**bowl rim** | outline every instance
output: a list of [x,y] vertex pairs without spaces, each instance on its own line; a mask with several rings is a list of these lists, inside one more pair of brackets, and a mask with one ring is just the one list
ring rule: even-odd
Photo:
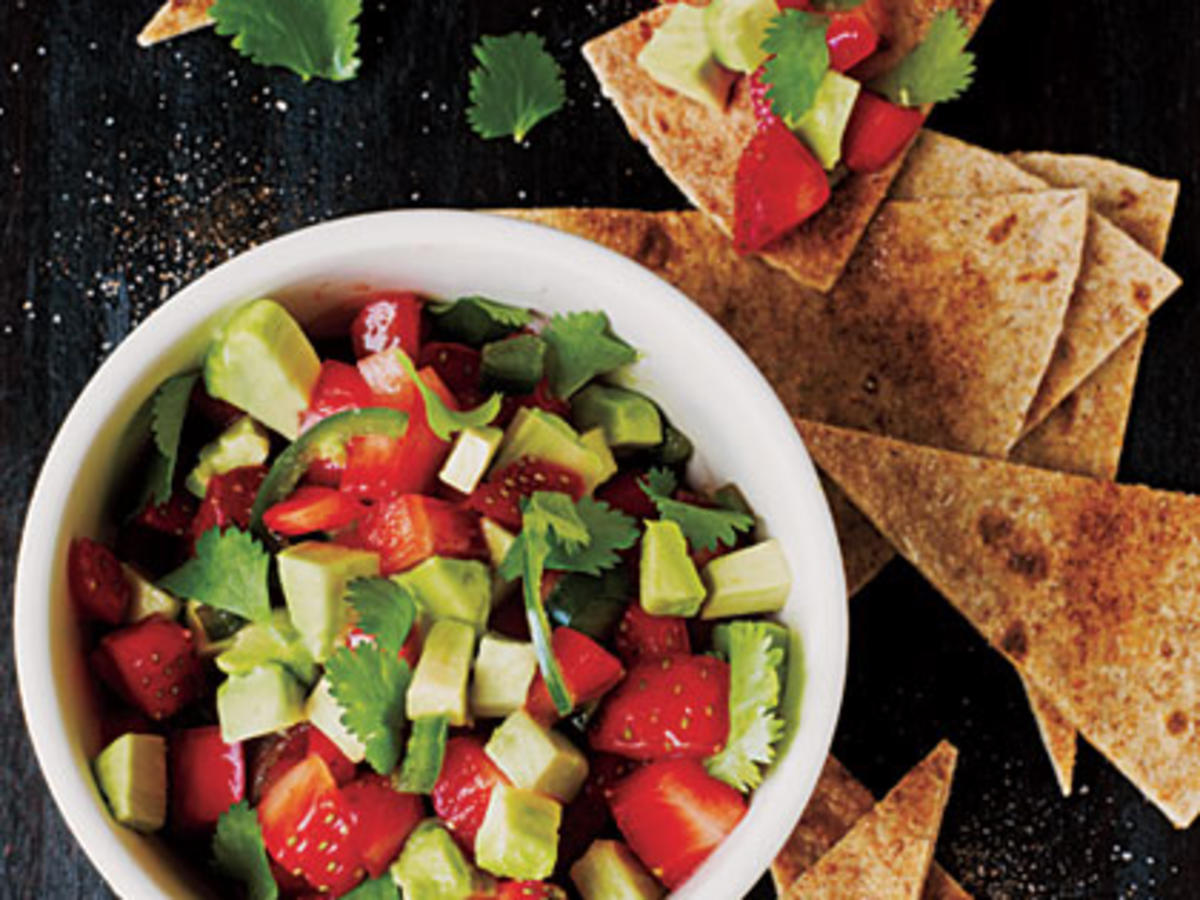
[[668,305],[681,322],[725,347],[723,362],[749,390],[770,400],[772,415],[789,426],[777,428],[796,469],[792,474],[815,505],[812,540],[828,571],[819,602],[827,605],[829,633],[820,636],[833,655],[831,671],[822,671],[819,683],[806,676],[803,694],[805,719],[815,707],[816,721],[808,721],[775,765],[792,760],[788,781],[769,781],[760,791],[787,790],[790,802],[773,804],[757,820],[758,830],[771,832],[742,847],[739,857],[717,851],[688,882],[670,895],[677,900],[698,900],[713,877],[727,878],[736,870],[757,870],[752,881],[736,889],[747,891],[782,846],[812,793],[831,745],[843,698],[848,650],[848,617],[842,562],[831,515],[813,465],[797,429],[769,383],[744,352],[712,318],[672,285],[628,258],[588,240],[545,226],[482,212],[442,209],[382,211],[333,219],[277,237],[237,255],[182,287],[125,337],[91,376],[57,431],[41,467],[23,524],[14,581],[13,637],[18,689],[30,739],[46,784],[69,829],[93,865],[118,894],[143,896],[162,888],[117,835],[118,827],[95,800],[95,791],[74,754],[51,659],[50,646],[49,598],[56,555],[46,536],[58,534],[64,508],[94,436],[122,398],[125,386],[136,382],[165,350],[211,321],[214,315],[246,295],[244,282],[259,280],[264,268],[285,277],[287,260],[324,256],[331,262],[379,243],[383,236],[393,243],[446,233],[473,246],[523,242],[546,257],[568,255],[588,273],[644,291],[648,302]]

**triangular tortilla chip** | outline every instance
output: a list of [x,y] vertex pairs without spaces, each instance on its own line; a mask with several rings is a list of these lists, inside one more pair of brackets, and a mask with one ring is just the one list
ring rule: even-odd
[[213,24],[209,11],[216,0],[168,0],[147,23],[137,37],[139,46],[146,47]]
[[1200,497],[1107,482],[938,450],[813,423],[799,423],[813,458],[887,537],[996,648],[1003,652],[1072,724],[1179,827],[1187,827],[1200,811],[1200,653],[1196,653],[1200,622]]
[[[1016,438],[1057,334],[1076,270],[1085,225],[1081,197],[1047,193],[1032,201],[1031,196],[887,204],[865,236],[842,282],[825,298],[758,261],[739,257],[716,227],[699,213],[657,213],[594,209],[515,210],[505,213],[584,236],[638,261],[681,289],[729,331],[765,374],[792,413],[995,454],[1004,454]],[[855,590],[876,574],[892,553],[886,542],[848,503],[832,502],[846,564],[848,582]],[[1011,232],[999,245],[986,237],[1011,218]],[[1055,282],[1023,279],[1025,272],[1061,272]],[[1022,351],[1011,350],[1018,334]]]
[[855,823],[848,833],[799,877],[780,892],[781,900],[850,900],[856,898],[875,900],[918,900],[924,890],[950,789],[957,753],[952,745],[942,742],[925,760],[908,773],[884,799]]
[[[853,826],[875,806],[875,797],[837,760],[831,755],[826,761],[819,780],[799,822],[771,867],[772,878],[780,894],[848,833]],[[924,892],[924,900],[970,900],[971,895],[935,862],[931,865]]]
[[[1090,218],[1083,265],[1058,346],[1028,416],[1025,432],[1032,430],[1148,320],[1149,316],[1180,286],[1180,278],[1111,222],[1095,212]],[[1001,155],[925,130],[918,138],[892,188],[892,197],[971,196],[1044,189],[1047,183]]]
[[[655,162],[697,208],[709,214],[728,235],[733,233],[735,173],[741,154],[756,129],[746,78],[738,79],[726,110],[716,110],[659,85],[636,61],[657,26],[671,13],[669,6],[653,9],[584,45],[583,53],[599,81],[602,92],[612,101],[634,137],[644,143]],[[762,257],[808,286],[828,291],[842,271],[900,167],[902,156],[878,173],[848,176],[836,187],[826,208],[772,246]],[[939,10],[957,8],[971,32],[977,27],[992,0],[887,0],[896,29],[889,52],[901,57],[916,45]]]

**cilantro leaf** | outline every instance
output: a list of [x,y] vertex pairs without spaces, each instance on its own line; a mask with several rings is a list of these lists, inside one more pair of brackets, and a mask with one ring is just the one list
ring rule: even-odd
[[945,10],[933,20],[923,41],[891,71],[875,81],[870,87],[899,105],[918,106],[955,99],[968,89],[972,81],[975,70],[975,55],[965,50],[970,35],[966,26],[955,10]]
[[449,440],[453,433],[469,428],[486,426],[500,414],[502,399],[500,393],[493,393],[488,400],[471,410],[459,411],[451,409],[434,390],[429,387],[419,375],[411,359],[402,349],[393,350],[402,369],[414,382],[423,399],[426,418],[431,430],[442,440]]
[[[574,502],[565,494],[550,492],[536,492],[523,505],[523,524],[529,521],[529,516],[536,516],[548,526],[545,567],[553,570],[598,575],[616,565],[620,559],[616,551],[631,547],[637,541],[638,529],[633,519],[605,502],[586,497]],[[524,526],[497,571],[509,581],[521,577],[526,531]]]
[[220,815],[212,841],[212,850],[216,867],[227,876],[244,884],[248,900],[274,900],[278,895],[278,889],[271,872],[257,816],[246,801],[242,800]]
[[431,793],[442,769],[448,734],[448,717],[444,715],[423,716],[414,720],[401,770],[392,780],[396,789],[406,793]]
[[610,372],[637,360],[637,351],[612,334],[608,316],[601,312],[576,312],[563,315],[554,315],[541,336],[550,345],[549,375],[550,387],[557,396],[567,399],[595,376]]
[[408,637],[416,617],[416,608],[414,599],[408,588],[388,578],[380,577],[356,578],[348,585],[346,599],[356,612],[356,625],[362,631],[372,636],[381,648],[399,654]]
[[396,767],[401,755],[401,735],[405,722],[405,695],[410,679],[410,671],[407,663],[397,657],[396,653],[373,643],[364,643],[355,648],[339,647],[326,662],[326,676],[329,680],[330,693],[343,709],[341,723],[365,746],[367,762],[380,774],[389,774]]
[[449,302],[438,301],[428,304],[427,308],[434,317],[439,329],[456,338],[472,345],[480,345],[506,336],[531,323],[534,315],[528,310],[494,301],[480,296],[468,296]]
[[157,505],[167,502],[171,496],[180,440],[192,390],[198,377],[196,373],[188,373],[169,378],[158,387],[148,403],[150,430],[156,455],[149,465],[147,482],[140,506]]
[[399,900],[399,890],[389,872],[377,878],[365,881],[350,892],[343,895],[343,900]]
[[233,48],[258,65],[286,67],[306,81],[314,76],[342,82],[355,77],[360,64],[358,49],[359,26],[356,21],[362,10],[362,0],[275,0],[269,3],[258,0],[218,0],[210,9],[217,35],[232,37]]
[[561,108],[566,100],[561,67],[547,51],[543,39],[537,34],[515,32],[504,36],[484,36],[471,49],[478,63],[469,74],[469,97],[471,105],[467,109],[468,122],[477,135],[486,139],[511,136],[519,143],[535,125]]
[[677,523],[694,549],[716,550],[720,543],[731,547],[737,540],[736,532],[750,531],[754,524],[754,517],[738,510],[706,508],[671,498],[677,485],[675,477],[669,470],[657,468],[650,471],[639,483],[646,495],[654,504],[662,518]]
[[704,761],[708,773],[744,793],[759,786],[763,777],[762,767],[769,765],[774,757],[774,745],[783,734],[783,723],[777,713],[781,694],[781,673],[785,659],[785,649],[773,642],[767,622],[738,621],[728,624],[730,675],[730,724],[728,741],[721,751]]
[[812,108],[822,81],[830,66],[830,59],[826,38],[829,21],[828,17],[788,8],[771,21],[761,48],[771,55],[764,64],[762,79],[768,90],[766,95],[775,114],[789,124],[794,123]]
[[228,527],[222,532],[217,526],[203,533],[196,542],[194,557],[163,578],[158,584],[166,591],[257,622],[269,621],[271,614],[268,580],[270,556],[250,534],[235,527]]

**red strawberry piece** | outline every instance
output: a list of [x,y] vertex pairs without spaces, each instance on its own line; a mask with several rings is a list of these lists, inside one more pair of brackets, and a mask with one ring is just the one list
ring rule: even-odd
[[874,172],[883,168],[900,154],[915,136],[925,122],[925,113],[920,109],[902,107],[868,91],[860,91],[843,139],[843,158],[847,168],[854,172]]
[[640,660],[680,654],[689,654],[691,650],[686,619],[681,617],[654,616],[644,611],[638,602],[634,602],[627,609],[617,629],[615,640],[617,654],[628,666]]
[[286,499],[268,508],[263,515],[263,521],[272,532],[291,537],[319,531],[332,532],[346,527],[366,513],[366,508],[353,497],[334,489],[316,486],[303,486],[298,488]]
[[476,514],[443,501],[420,495],[405,494],[376,504],[361,519],[353,540],[356,545],[379,552],[381,559],[381,570],[385,574],[406,570],[433,556],[444,556],[468,559],[486,559],[487,553]]
[[265,466],[257,465],[237,468],[211,477],[207,488],[205,497],[192,524],[192,534],[193,540],[215,527],[223,531],[232,525],[245,530],[249,527],[251,511],[258,490],[266,476],[267,470]]
[[538,491],[552,491],[566,493],[577,501],[584,493],[584,484],[580,475],[565,467],[542,460],[524,457],[496,472],[470,495],[468,506],[511,531],[519,531],[522,526],[520,500]]
[[120,563],[112,552],[105,546],[88,538],[79,538],[71,542],[68,558],[68,578],[71,596],[77,610],[83,618],[115,625],[123,622],[133,597],[133,588]]
[[338,785],[347,783],[354,778],[356,767],[321,731],[308,723],[301,723],[290,728],[284,732],[263,738],[251,745],[249,756],[249,794],[252,803],[258,803],[274,783],[295,765],[311,754],[319,755],[326,763]]
[[431,795],[434,810],[464,849],[473,853],[476,835],[483,821],[493,788],[498,784],[510,784],[509,780],[484,752],[482,739],[474,736],[459,736],[448,740],[442,768]]
[[302,414],[300,430],[305,431],[317,422],[327,417],[347,410],[367,408],[374,404],[374,395],[356,366],[334,360],[322,362],[319,376],[312,392],[307,410]]
[[120,701],[101,700],[104,706],[100,715],[101,737],[101,744],[105,746],[125,734],[149,734],[160,733],[161,726],[151,721],[141,713]]
[[764,80],[765,74],[764,68],[761,66],[750,74],[748,82],[748,93],[756,121],[760,128],[779,120],[773,110],[770,100],[767,96],[769,88]]
[[564,808],[560,831],[558,862],[561,870],[565,872],[576,859],[584,854],[592,841],[607,831],[612,823],[607,797],[615,785],[639,766],[637,762],[610,754],[593,754],[589,760],[588,775],[578,795]]
[[171,536],[183,538],[188,536],[191,523],[197,512],[197,503],[193,496],[185,492],[174,492],[166,502],[158,505],[149,505],[138,514],[135,521],[147,527]]
[[293,767],[271,786],[257,809],[266,850],[277,863],[292,874],[303,878],[314,888],[339,896],[353,888],[364,876],[358,845],[353,832],[353,813],[323,759],[312,753]]
[[92,657],[94,665],[105,680],[115,691],[152,720],[162,720],[170,717],[197,698],[203,689],[203,680],[199,662],[195,655],[192,635],[190,631],[160,615],[155,615],[104,636]]
[[638,520],[659,518],[657,509],[639,484],[646,476],[646,472],[642,470],[621,471],[594,492],[596,498]]
[[621,781],[611,792],[610,806],[618,827],[632,850],[655,876],[672,889],[682,884],[733,830],[746,812],[746,801],[740,793],[709,775],[699,760],[679,759],[656,762],[640,769]]
[[555,885],[539,881],[507,881],[501,883],[498,887],[495,900],[567,900],[567,895],[563,889]]
[[[551,645],[569,694],[575,707],[598,699],[620,682],[625,672],[619,660],[586,635],[572,628],[560,627],[555,629],[551,637]],[[544,722],[553,722],[560,717],[547,689],[540,670],[536,675],[528,691],[525,706],[530,715]]]
[[395,791],[387,777],[371,773],[342,787],[342,796],[354,816],[354,836],[359,848],[361,860],[371,877],[380,877],[395,859],[409,834],[424,816],[424,805],[420,795]]
[[824,207],[830,197],[830,185],[825,172],[808,148],[778,120],[763,125],[747,145],[739,161],[735,185],[735,248],[740,253],[756,252],[800,225]]
[[718,752],[728,739],[729,721],[728,699],[729,687],[729,666],[724,661],[704,656],[677,655],[644,660],[631,667],[623,683],[605,700],[590,728],[590,743],[594,749],[641,760],[652,760],[677,757],[703,758]]
[[177,731],[171,734],[168,742],[170,765],[170,817],[172,828],[178,832],[189,833],[212,828],[227,808],[245,798],[246,768],[242,743],[229,744],[222,741],[220,726],[206,726]]
[[473,407],[487,398],[481,383],[481,352],[464,344],[448,342],[433,342],[423,348],[419,358],[419,366],[432,368],[465,409]]
[[570,417],[571,409],[569,403],[553,395],[547,382],[544,378],[531,393],[520,395],[504,395],[501,410],[494,424],[498,427],[504,427],[509,424],[520,408],[540,409],[565,418]]
[[416,356],[420,348],[421,322],[423,304],[418,296],[410,292],[393,292],[379,295],[361,309],[351,325],[350,332],[355,354],[359,357],[395,348],[402,349],[411,356]]
[[846,72],[872,55],[879,46],[880,36],[867,13],[860,8],[844,12],[830,12],[826,39],[829,52],[831,69],[838,72]]

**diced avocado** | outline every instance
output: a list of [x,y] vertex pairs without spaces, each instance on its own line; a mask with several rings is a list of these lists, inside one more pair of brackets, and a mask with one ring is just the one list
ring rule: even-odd
[[452,726],[468,725],[467,694],[469,672],[474,653],[475,629],[470,625],[451,619],[441,619],[434,622],[426,637],[407,694],[407,713],[410,720],[425,716],[446,715]]
[[794,122],[788,122],[789,127],[802,138],[826,170],[832,170],[841,159],[842,140],[861,88],[860,82],[831,70],[825,73],[819,88],[813,106],[800,118]]
[[269,299],[260,299],[247,304],[236,311],[213,341],[205,360],[204,372],[205,384],[209,394],[232,404],[290,440],[297,438],[301,413],[307,408],[320,372],[320,360],[300,326],[284,307]]
[[487,344],[481,350],[481,370],[485,381],[517,393],[527,393],[533,391],[544,375],[547,344],[542,338],[532,334],[524,334]]
[[304,687],[282,666],[275,664],[265,664],[243,674],[229,676],[218,688],[216,696],[217,711],[224,743],[233,743],[284,729],[304,720]]
[[308,721],[325,735],[351,762],[358,763],[365,759],[365,748],[361,741],[342,724],[344,709],[331,694],[328,678],[322,677],[310,693],[305,705],[304,713]]
[[708,41],[718,62],[734,71],[748,74],[756,70],[765,60],[767,55],[761,47],[772,19],[780,13],[776,0],[713,0],[705,9],[705,24]]
[[583,900],[659,900],[664,894],[663,888],[646,870],[624,843],[614,840],[595,840],[584,855],[573,864],[570,870],[570,876]]
[[156,614],[162,615],[170,619],[177,619],[185,604],[172,595],[152,583],[131,566],[122,563],[122,569],[133,590],[132,600],[126,615],[126,621],[135,622]]
[[535,458],[560,465],[580,475],[589,493],[610,475],[605,461],[595,450],[583,443],[578,433],[561,417],[537,408],[521,407],[509,425],[494,465],[494,469],[501,469],[525,457]]
[[656,30],[637,58],[637,62],[656,82],[689,98],[719,110],[724,110],[736,74],[718,63],[710,47],[705,21],[705,9],[681,3],[674,7],[670,15]]
[[451,619],[466,623],[481,631],[486,625],[491,606],[492,586],[490,570],[485,563],[475,560],[466,560],[434,556],[406,572],[393,576],[393,580],[411,591],[422,611],[436,619]]
[[496,875],[523,880],[537,880],[549,877],[556,865],[558,836],[562,810],[558,802],[539,793],[501,784],[493,788],[484,818],[476,838],[476,861],[482,868]]
[[608,638],[624,613],[632,592],[629,580],[622,568],[615,568],[596,576],[580,573],[569,573],[559,578],[544,602],[549,619],[553,625],[570,627],[602,642]]
[[392,864],[390,871],[392,879],[401,890],[404,900],[461,900],[484,895],[489,891],[491,880],[474,868],[446,829],[437,820],[429,819],[418,824],[408,837],[399,858]]
[[709,619],[751,615],[778,611],[784,606],[790,593],[792,582],[790,571],[781,546],[777,540],[770,539],[713,559],[704,567],[703,578],[708,590],[708,598],[701,612],[701,618]]
[[565,736],[540,724],[521,708],[509,715],[493,733],[485,747],[485,752],[516,787],[545,794],[563,803],[568,803],[576,796],[588,774],[588,763],[583,754]]
[[618,472],[618,465],[605,437],[604,430],[599,427],[588,429],[580,435],[580,442],[601,460],[601,465],[595,474],[595,486],[601,485]]
[[439,480],[445,484],[464,494],[470,494],[476,489],[490,465],[503,437],[503,430],[495,428],[483,426],[467,428],[460,432],[439,474]]
[[310,685],[316,678],[316,664],[310,651],[293,625],[288,610],[274,608],[269,621],[248,623],[232,637],[230,646],[218,655],[215,661],[218,668],[227,674],[243,674],[263,664],[280,663],[302,682]]
[[167,793],[166,740],[160,735],[127,733],[116,739],[103,750],[94,761],[95,776],[115,819],[121,824],[141,832],[149,833],[161,829],[165,822]]
[[242,416],[213,441],[206,445],[199,451],[197,464],[187,476],[186,486],[189,491],[200,498],[204,498],[209,482],[213,475],[221,474],[240,467],[260,465],[266,461],[270,450],[270,440],[266,431],[249,416]]
[[705,598],[705,588],[689,555],[686,540],[680,527],[673,521],[645,521],[640,563],[640,601],[643,609],[651,615],[691,617],[695,615]]
[[207,659],[215,656],[231,645],[233,635],[244,624],[244,620],[234,614],[213,608],[193,599],[188,601],[184,608],[184,624],[192,633],[197,655]]
[[687,436],[668,422],[664,427],[664,434],[663,441],[653,451],[656,462],[669,467],[684,466],[693,455],[694,449],[693,444]]
[[347,605],[344,601],[347,584],[355,578],[379,575],[379,559],[376,553],[318,541],[307,541],[290,546],[276,556],[280,581],[291,620],[315,660],[323,663],[332,651],[339,636],[346,624]]
[[656,405],[645,396],[623,388],[592,384],[572,398],[572,417],[578,427],[585,430],[595,427],[602,427],[607,445],[618,448],[638,448],[655,446],[663,440],[662,418]]
[[515,588],[516,582],[504,578],[499,574],[498,570],[515,542],[516,537],[502,526],[490,519],[484,517],[480,522],[481,529],[488,552],[492,568],[492,609],[496,608]]
[[537,669],[536,655],[531,643],[518,641],[492,634],[485,634],[481,640],[475,662],[470,698],[472,714],[480,718],[497,718],[505,716],[522,707]]

